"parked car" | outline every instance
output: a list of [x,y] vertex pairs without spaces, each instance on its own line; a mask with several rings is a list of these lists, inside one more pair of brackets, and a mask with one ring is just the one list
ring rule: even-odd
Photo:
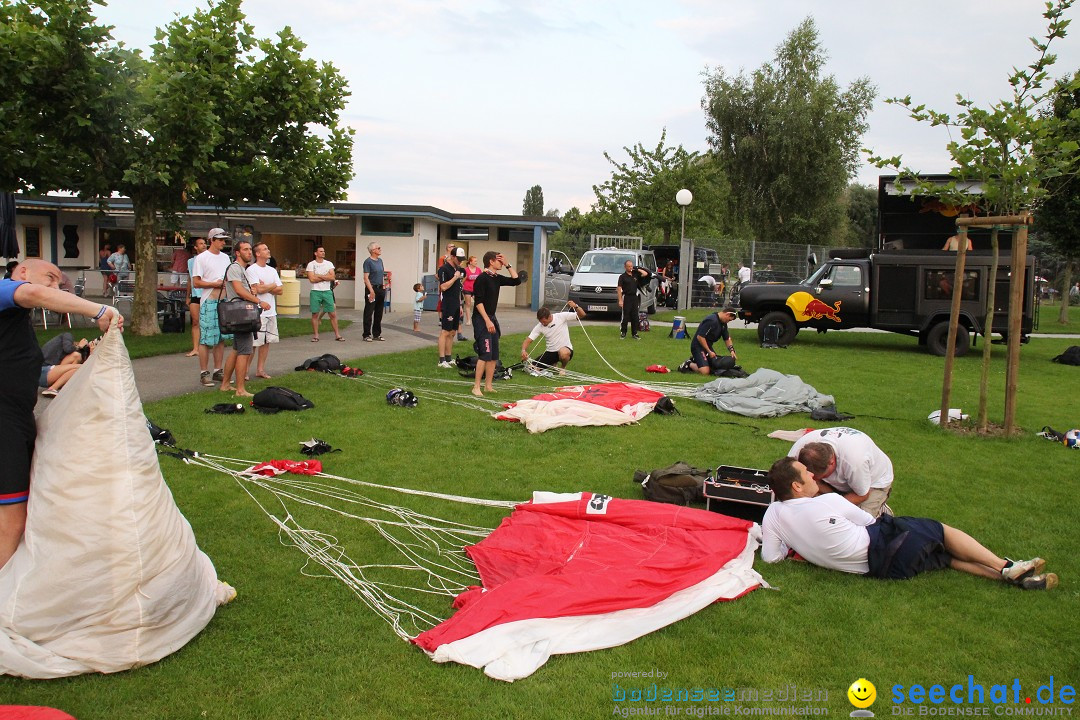
[[628,260],[641,267],[648,269],[653,275],[641,293],[640,307],[650,314],[655,313],[657,308],[656,292],[658,281],[656,274],[657,267],[654,253],[650,250],[634,249],[604,248],[587,251],[582,257],[573,276],[569,293],[569,297],[589,313],[615,313],[620,312],[616,287],[620,273],[624,273],[624,264]]
[[544,283],[544,306],[562,308],[568,302],[571,283],[575,268],[574,264],[566,254],[558,250],[549,250]]

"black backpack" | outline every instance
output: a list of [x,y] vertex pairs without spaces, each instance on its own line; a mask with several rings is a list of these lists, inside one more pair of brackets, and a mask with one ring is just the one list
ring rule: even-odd
[[297,411],[316,407],[312,402],[293,390],[284,387],[270,386],[256,393],[252,399],[252,405],[255,409],[265,413],[275,413],[281,410],[292,410]]
[[1080,366],[1080,346],[1071,346],[1062,353],[1051,359],[1055,362],[1076,366]]
[[646,500],[687,506],[694,502],[704,502],[704,482],[710,470],[693,467],[684,462],[678,462],[672,465],[649,472],[639,470],[634,473],[634,481],[640,484]]
[[333,373],[337,373],[342,367],[340,359],[336,356],[332,354],[326,354],[319,356],[306,359],[301,365],[295,368],[296,371],[316,371]]
[[[473,378],[475,374],[476,368],[479,358],[474,355],[465,357],[455,356],[455,362],[460,374],[462,377]],[[497,359],[495,370],[493,376],[493,380],[512,379],[512,369],[504,367],[500,359]],[[515,364],[514,368],[519,367]]]

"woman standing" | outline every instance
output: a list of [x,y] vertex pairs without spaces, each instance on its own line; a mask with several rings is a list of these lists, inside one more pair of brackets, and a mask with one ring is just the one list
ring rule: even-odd
[[477,256],[469,256],[468,261],[465,267],[465,278],[462,284],[464,311],[462,317],[467,320],[471,318],[475,302],[474,297],[474,293],[475,281],[483,271],[477,265]]
[[199,313],[201,289],[192,287],[191,280],[194,261],[196,256],[206,250],[207,246],[205,239],[200,237],[188,241],[187,252],[191,255],[187,261],[187,269],[188,305],[191,318],[193,347],[191,351],[186,354],[187,358],[197,356],[200,337]]

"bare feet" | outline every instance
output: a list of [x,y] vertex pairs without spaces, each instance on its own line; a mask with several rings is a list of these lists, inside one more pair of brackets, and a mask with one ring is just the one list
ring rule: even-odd
[[253,394],[249,392],[245,391],[241,391],[237,390],[235,394],[236,397],[253,397]]
[[221,392],[231,392],[234,390],[233,386],[229,385],[223,385],[219,388]]
[[272,376],[268,374],[263,371],[260,371],[256,373],[256,378],[270,379]]
[[488,387],[484,388],[485,392],[490,393],[495,393],[497,392],[495,388],[491,387]]
[[193,349],[193,350],[185,354],[185,357],[194,357],[198,355],[198,351],[197,349]]
[[479,397],[483,397],[483,394],[479,388],[474,387],[471,391],[471,393],[475,396]]
[[319,338],[316,336],[311,339],[311,342],[315,343],[319,342]]

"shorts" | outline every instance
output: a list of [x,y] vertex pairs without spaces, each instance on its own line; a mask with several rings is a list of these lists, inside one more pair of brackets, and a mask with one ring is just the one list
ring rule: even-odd
[[459,329],[461,323],[460,308],[454,308],[449,311],[444,307],[440,315],[440,328],[444,331],[455,331]]
[[499,360],[499,339],[501,332],[497,318],[491,318],[495,328],[495,333],[489,333],[483,318],[479,313],[474,315],[473,325],[475,339],[474,346],[479,360],[484,361]]
[[27,502],[29,492],[30,470],[36,437],[36,425],[32,411],[19,413],[12,408],[12,412],[0,412],[0,426],[4,427],[0,435],[0,456],[4,459],[0,466],[0,505],[9,505]]
[[700,343],[696,342],[692,342],[691,353],[692,362],[699,367],[709,367],[710,365],[708,356],[706,351],[701,348]]
[[867,528],[870,540],[868,550],[869,576],[890,579],[907,579],[924,572],[948,567],[952,557],[944,548],[944,529],[940,522],[928,518],[906,517],[895,517],[883,515]]
[[[545,352],[537,358],[537,362],[548,367],[553,367],[560,361],[559,352],[550,350]],[[567,348],[570,353],[570,357],[568,360],[573,358],[573,354],[574,352],[572,348]]]
[[231,335],[221,333],[218,322],[217,306],[219,301],[215,299],[203,299],[200,305],[199,321],[200,331],[200,344],[212,347],[231,339]]
[[49,386],[48,375],[51,370],[55,365],[48,364],[43,364],[41,372],[39,378],[38,383],[39,387],[46,388]]
[[252,355],[254,344],[254,333],[246,332],[248,333],[235,333],[233,336],[233,348],[237,355]]
[[276,320],[276,315],[270,316],[261,316],[261,322],[260,331],[254,335],[253,347],[259,347],[265,344],[273,344],[279,342],[278,326]]
[[320,312],[335,312],[335,305],[333,292],[330,290],[311,290],[309,294],[309,302],[311,313],[314,315]]
[[422,316],[423,310],[421,309],[414,309],[414,313],[413,318],[415,323],[419,324],[422,320]]

